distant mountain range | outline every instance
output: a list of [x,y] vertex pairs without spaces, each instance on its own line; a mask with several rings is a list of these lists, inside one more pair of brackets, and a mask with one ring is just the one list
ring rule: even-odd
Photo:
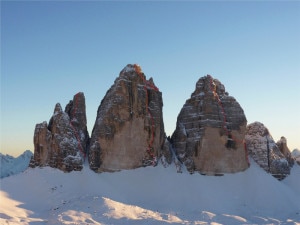
[[12,156],[5,154],[7,155],[0,153],[0,158],[1,162],[0,167],[0,178],[8,177],[8,176],[20,173],[27,169],[31,158],[33,155],[33,154],[30,150],[26,150],[24,153],[17,157],[16,158]]

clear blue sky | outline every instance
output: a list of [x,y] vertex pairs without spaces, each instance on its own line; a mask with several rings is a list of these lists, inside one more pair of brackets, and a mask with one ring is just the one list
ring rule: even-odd
[[64,107],[77,91],[85,92],[89,132],[91,132],[96,118],[97,109],[103,97],[123,68],[129,63],[138,63],[148,78],[153,77],[156,84],[162,92],[164,104],[163,110],[166,134],[171,135],[175,128],[177,116],[185,101],[194,90],[195,84],[200,77],[210,74],[221,81],[230,95],[234,96],[244,109],[248,122],[260,121],[268,127],[276,142],[281,136],[287,137],[289,149],[300,148],[300,29],[300,2],[256,1],[247,2],[237,1],[224,2],[220,1],[210,2],[203,1],[195,2],[101,2],[97,1],[85,2],[58,1],[54,2],[22,1],[1,1],[1,152],[16,155],[27,149],[33,150],[33,136],[35,124],[49,120],[58,101]]

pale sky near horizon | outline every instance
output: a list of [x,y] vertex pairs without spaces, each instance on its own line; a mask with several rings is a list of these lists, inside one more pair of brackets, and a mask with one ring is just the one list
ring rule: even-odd
[[144,2],[70,1],[1,1],[1,153],[17,156],[27,149],[33,151],[33,137],[35,125],[44,121],[49,121],[56,103],[60,102],[63,108],[79,90],[85,93],[88,127],[90,134],[94,125],[97,109],[106,92],[124,67],[130,63],[138,63],[147,77],[152,77],[163,95],[163,110],[166,135],[171,135],[175,128],[178,113],[195,88],[195,84],[199,78],[208,74],[221,81],[231,96],[235,97],[242,107],[249,123],[259,121],[265,124],[276,142],[282,136],[286,136],[290,150],[300,147],[300,106],[299,102],[300,70],[300,1],[255,1],[251,2],[239,1],[193,1],[189,2],[155,1]]

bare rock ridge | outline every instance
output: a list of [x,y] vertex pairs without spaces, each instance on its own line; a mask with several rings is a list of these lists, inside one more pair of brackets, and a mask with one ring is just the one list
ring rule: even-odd
[[151,77],[148,81],[139,66],[135,64],[129,64],[122,70],[112,86],[107,92],[98,109],[95,124],[91,136],[89,155],[89,160],[90,168],[96,172],[109,171],[116,171],[124,169],[131,169],[151,165],[156,165],[161,149],[164,144],[165,137],[162,110],[163,105],[162,98],[162,94],[155,85]]
[[287,141],[283,136],[276,144],[273,139],[268,129],[262,123],[258,122],[254,122],[247,126],[246,134],[245,138],[249,154],[256,162],[261,167],[267,172],[271,174],[280,180],[285,178],[286,176],[290,174],[290,170],[294,163],[294,160],[287,146]]
[[177,172],[181,172],[183,163],[190,173],[198,172],[207,175],[220,175],[244,171],[249,167],[248,154],[266,171],[281,180],[288,175],[295,161],[300,159],[300,151],[295,149],[292,155],[287,146],[287,141],[283,136],[276,144],[264,124],[257,122],[248,125],[244,111],[234,97],[230,96],[221,82],[209,75],[202,77],[198,80],[194,91],[186,101],[177,118],[176,128],[171,137],[166,138],[164,126],[162,109],[163,105],[162,94],[156,86],[152,78],[147,80],[145,75],[137,64],[128,64],[120,73],[102,100],[98,108],[95,122],[90,139],[87,129],[85,98],[82,92],[77,93],[66,106],[64,112],[59,102],[55,106],[54,112],[48,123],[45,121],[36,125],[34,133],[34,153],[30,163],[30,167],[42,166],[50,166],[68,172],[82,169],[85,158],[88,159],[89,167],[96,172],[110,172],[147,166],[156,166],[160,159],[164,168],[174,162]]
[[176,154],[180,161],[184,163],[186,167],[191,173],[197,171],[203,174],[214,175],[226,173],[232,173],[246,170],[248,167],[247,153],[244,146],[244,139],[247,121],[242,108],[236,100],[225,92],[225,87],[217,79],[213,79],[209,74],[207,76],[200,78],[196,84],[196,89],[192,94],[190,99],[186,100],[186,102],[178,115],[176,129],[172,136],[172,143],[175,150]]
[[76,94],[66,107],[65,111],[62,110],[61,105],[57,103],[54,110],[54,113],[49,122],[49,124],[45,121],[42,123],[36,125],[34,133],[34,155],[30,163],[30,167],[41,166],[49,166],[60,169],[64,171],[80,170],[82,169],[83,159],[85,156],[89,140],[89,136],[86,125],[85,98],[82,92]]

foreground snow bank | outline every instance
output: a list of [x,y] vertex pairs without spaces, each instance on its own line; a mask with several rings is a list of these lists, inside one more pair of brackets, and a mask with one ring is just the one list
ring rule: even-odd
[[203,176],[199,174],[190,175],[187,171],[180,174],[173,172],[177,169],[171,166],[165,169],[160,165],[154,168],[150,167],[127,171],[97,174],[85,167],[82,171],[66,173],[50,168],[42,168],[29,169],[22,174],[2,179],[1,184],[1,192],[0,223],[35,224],[171,224],[299,224],[300,218],[300,167],[296,165],[293,169],[292,175],[281,183],[252,162],[251,167],[244,172],[217,177]]

